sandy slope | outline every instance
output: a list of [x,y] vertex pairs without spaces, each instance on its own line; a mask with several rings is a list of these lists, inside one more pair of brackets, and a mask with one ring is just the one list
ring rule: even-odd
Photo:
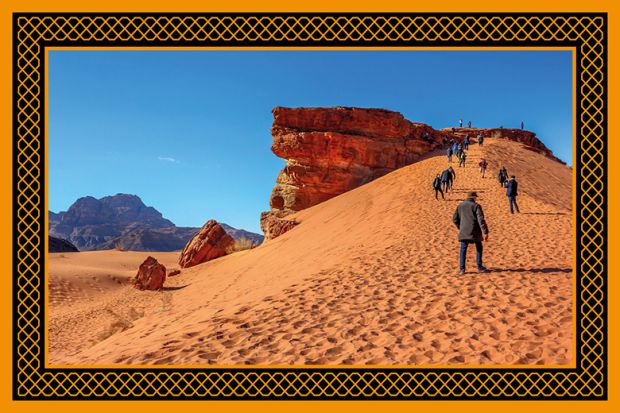
[[[569,168],[522,148],[518,143],[488,139],[483,149],[473,145],[465,170],[458,168],[455,189],[444,201],[435,201],[430,185],[433,175],[446,167],[446,156],[431,157],[297,214],[302,224],[286,234],[254,250],[244,251],[187,270],[167,283],[168,292],[140,292],[122,285],[75,300],[72,294],[56,295],[50,306],[50,363],[55,364],[432,364],[566,364],[572,362],[572,297],[571,174]],[[492,233],[485,247],[485,265],[494,270],[491,274],[458,276],[458,233],[450,221],[455,208],[468,190],[477,190]],[[516,174],[521,186],[521,214],[509,215],[506,196],[495,177],[499,162],[505,164],[510,174]],[[50,260],[50,285],[67,275],[80,253],[70,257],[62,268]],[[96,252],[105,263],[102,267],[118,266],[117,257],[128,253]],[[482,180],[476,165],[481,155],[490,162],[490,174]],[[126,329],[105,338],[112,322],[118,325],[124,316]],[[153,253],[162,262],[175,259],[166,253]],[[469,270],[474,268],[474,251],[469,252]],[[118,317],[108,315],[113,308]]]

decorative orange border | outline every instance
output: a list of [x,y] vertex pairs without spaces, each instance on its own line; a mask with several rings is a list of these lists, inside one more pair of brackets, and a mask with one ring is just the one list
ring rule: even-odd
[[[14,319],[13,398],[18,399],[311,399],[599,399],[606,397],[606,215],[606,96],[607,16],[603,14],[354,14],[258,14],[23,14],[13,15],[13,68],[14,256]],[[390,369],[234,369],[47,369],[44,364],[43,280],[45,251],[44,124],[44,56],[47,47],[201,47],[317,47],[328,46],[393,47],[417,46],[436,47],[576,47],[577,59],[577,155],[575,164],[577,185],[577,272],[578,363],[575,369]]]

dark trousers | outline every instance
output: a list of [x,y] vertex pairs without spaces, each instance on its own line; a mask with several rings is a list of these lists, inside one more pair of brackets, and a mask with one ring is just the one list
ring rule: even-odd
[[444,190],[447,193],[449,189],[449,185],[448,181],[442,181],[443,192]]
[[444,194],[444,193],[441,188],[441,187],[439,188],[435,188],[435,196],[438,201],[438,193],[441,193],[442,197],[442,199],[445,199]]
[[510,210],[511,213],[514,213],[513,206],[513,204],[517,212],[520,212],[519,209],[516,199],[516,196],[509,196]]
[[482,257],[483,249],[483,245],[481,241],[461,241],[460,252],[460,268],[463,272],[465,269],[467,249],[469,244],[475,243],[476,249],[476,263],[478,268],[483,268]]

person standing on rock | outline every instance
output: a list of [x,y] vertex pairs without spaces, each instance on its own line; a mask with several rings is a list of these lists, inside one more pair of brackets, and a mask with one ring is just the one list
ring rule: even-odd
[[459,128],[462,128],[463,125],[463,121],[461,117],[459,120]]
[[464,150],[468,150],[470,142],[469,135],[467,135],[464,140],[463,143]]
[[525,122],[521,121],[521,130],[525,129],[524,128],[524,123]]
[[441,193],[443,199],[445,200],[444,192],[442,190],[442,183],[440,178],[440,174],[437,174],[434,180],[433,181],[432,186],[435,191],[435,196],[437,201],[438,199],[438,193]]
[[443,191],[447,194],[451,186],[449,182],[450,180],[450,173],[448,169],[446,169],[441,173],[440,177],[441,183],[443,187]]
[[479,163],[480,171],[482,179],[483,178],[485,177],[485,173],[488,165],[487,161],[483,158]]
[[466,255],[469,244],[474,243],[476,247],[476,262],[478,272],[483,273],[489,271],[484,267],[482,258],[483,250],[482,240],[488,241],[488,228],[486,223],[481,205],[476,202],[477,196],[477,192],[469,192],[465,201],[458,205],[453,217],[453,221],[459,231],[458,238],[460,245],[460,275],[465,274],[466,266]]
[[514,209],[516,209],[517,213],[521,213],[520,212],[516,199],[518,192],[518,184],[513,174],[507,184],[507,196],[509,200],[511,214],[514,214]]
[[458,144],[455,140],[455,142],[453,142],[452,147],[452,151],[454,155],[456,155],[458,151]]
[[472,120],[468,121],[468,128],[471,128],[471,121]]
[[447,153],[448,161],[450,164],[452,161],[452,147],[450,147],[447,149]]
[[480,147],[481,145],[482,147],[484,139],[482,135],[480,134],[478,134],[477,136],[477,140]]

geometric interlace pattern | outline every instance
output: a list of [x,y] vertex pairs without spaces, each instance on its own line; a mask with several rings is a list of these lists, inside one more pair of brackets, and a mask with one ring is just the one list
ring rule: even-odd
[[[124,15],[14,15],[14,201],[14,398],[114,398],[119,399],[142,398],[434,398],[439,399],[452,398],[606,398],[606,218],[606,160],[606,66],[607,24],[605,15],[485,15],[460,16],[410,15]],[[44,365],[43,269],[44,221],[44,76],[43,58],[46,46],[111,47],[185,46],[294,46],[298,47],[319,46],[430,46],[508,46],[512,47],[573,46],[577,57],[577,172],[577,266],[577,369],[380,369],[224,369],[46,369]]]

